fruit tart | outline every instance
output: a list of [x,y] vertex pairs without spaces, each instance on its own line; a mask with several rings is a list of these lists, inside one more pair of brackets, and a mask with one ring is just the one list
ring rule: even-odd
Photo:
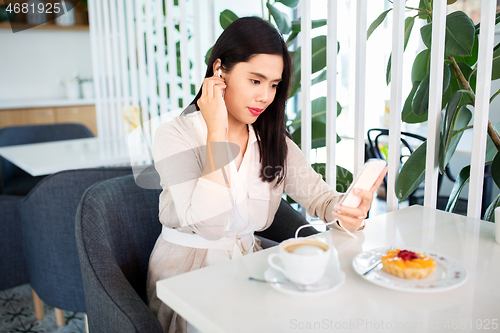
[[427,257],[425,254],[404,250],[397,249],[388,251],[381,259],[384,271],[396,276],[407,279],[421,279],[426,277],[433,273],[436,267],[436,263],[434,259]]

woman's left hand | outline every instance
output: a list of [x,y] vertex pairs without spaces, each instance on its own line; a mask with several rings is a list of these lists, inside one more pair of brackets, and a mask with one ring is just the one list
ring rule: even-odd
[[366,191],[359,188],[354,188],[354,193],[362,199],[360,205],[356,208],[347,207],[339,204],[335,205],[334,209],[333,216],[337,218],[342,221],[342,226],[349,231],[358,231],[367,217],[370,209],[373,198],[374,193],[378,188],[381,184],[387,172],[387,167],[386,167],[370,190]]

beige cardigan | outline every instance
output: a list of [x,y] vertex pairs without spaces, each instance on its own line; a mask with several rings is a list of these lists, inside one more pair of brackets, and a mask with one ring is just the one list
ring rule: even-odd
[[[207,128],[201,113],[189,106],[186,114],[160,126],[156,131],[153,148],[155,166],[160,176],[160,183],[163,189],[160,195],[159,212],[160,222],[165,226],[186,233],[195,233],[209,240],[216,240],[222,238],[228,220],[231,206],[229,189],[201,177],[204,168]],[[249,197],[249,200],[269,199],[269,209],[266,223],[263,230],[269,227],[273,221],[284,192],[305,208],[310,216],[317,217],[326,222],[333,221],[333,206],[338,202],[339,194],[325,183],[320,175],[315,172],[305,158],[298,146],[291,140],[287,138],[288,152],[286,163],[286,177],[278,186],[274,186],[276,182],[268,183],[268,191],[257,197]],[[158,299],[155,292],[156,281],[196,269],[202,267],[207,251],[203,249],[186,247],[165,241],[160,235],[151,255],[148,274],[148,298],[151,309],[156,313],[166,332],[184,331],[186,322]],[[261,249],[258,244],[254,250]]]
[[[163,191],[160,196],[159,215],[161,223],[168,227],[187,233],[196,233],[208,239],[216,239],[220,238],[228,218],[228,211],[231,206],[229,189],[201,177],[204,168],[207,131],[201,112],[195,111],[184,116],[180,116],[171,121],[160,126],[156,131],[153,150],[155,166],[160,176]],[[328,186],[307,162],[298,146],[287,137],[288,152],[285,180],[275,187],[275,182],[268,183],[270,204],[267,220],[264,229],[268,228],[273,220],[284,192],[305,208],[310,216],[317,217],[326,222],[333,221],[333,206],[338,200],[339,194]],[[209,231],[206,227],[206,223],[212,223]],[[214,230],[213,225],[221,226]],[[268,193],[262,193],[265,198]]]

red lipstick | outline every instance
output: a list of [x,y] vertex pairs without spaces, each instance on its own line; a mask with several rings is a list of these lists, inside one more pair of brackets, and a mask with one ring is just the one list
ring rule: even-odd
[[265,109],[257,108],[250,108],[249,106],[248,110],[253,114],[251,115],[257,116],[261,114],[264,110]]

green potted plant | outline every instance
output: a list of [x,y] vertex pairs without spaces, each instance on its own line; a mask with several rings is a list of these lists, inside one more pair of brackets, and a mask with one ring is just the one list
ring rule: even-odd
[[[475,25],[468,15],[460,10],[447,15],[445,45],[442,106],[442,124],[440,130],[439,163],[439,171],[443,173],[455,151],[465,131],[472,129],[469,123],[472,117],[472,109],[475,103],[475,95],[478,61],[478,41],[481,30],[480,23]],[[431,35],[433,16],[433,0],[420,0],[418,7],[406,7],[409,15],[405,20],[404,48],[405,48],[416,20],[424,20],[426,24],[420,29],[420,36],[426,48],[417,55],[413,63],[411,72],[412,88],[405,101],[401,114],[402,121],[408,123],[419,123],[427,121],[428,112]],[[425,165],[426,141],[408,158],[397,176],[395,189],[397,198],[401,201],[408,197],[425,179]],[[500,188],[500,141],[498,133],[498,123],[494,127],[489,121],[488,126],[488,139],[485,165],[491,164],[492,177],[496,185]],[[450,195],[447,205],[446,211],[454,212],[459,196],[470,176],[470,165],[465,167],[460,171]],[[494,46],[492,80],[500,79],[500,44]],[[373,32],[386,18],[392,8],[381,13],[370,26],[367,33],[368,39]],[[492,201],[483,218],[492,221],[494,208],[500,205],[500,195]],[[387,85],[390,81],[390,57],[386,77]],[[492,94],[490,102],[499,94],[500,90]],[[497,13],[496,24],[500,22],[500,15]],[[448,5],[453,4],[457,0],[448,0]]]

